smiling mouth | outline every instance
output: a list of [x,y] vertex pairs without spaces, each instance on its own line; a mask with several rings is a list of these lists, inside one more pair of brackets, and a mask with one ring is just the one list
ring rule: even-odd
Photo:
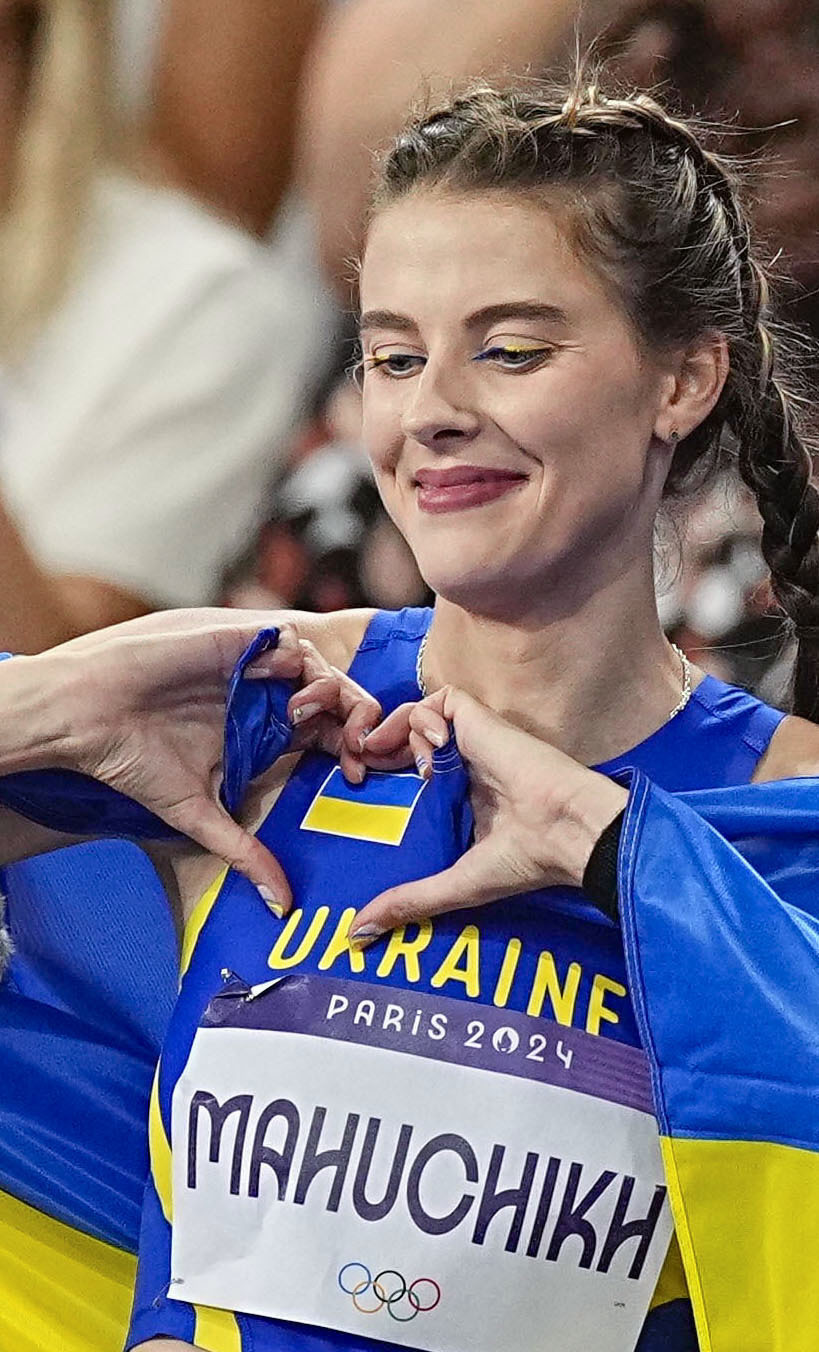
[[478,507],[494,501],[519,487],[527,481],[527,476],[513,471],[474,466],[459,466],[450,469],[432,470],[419,470],[415,478],[418,508],[422,511],[433,515]]

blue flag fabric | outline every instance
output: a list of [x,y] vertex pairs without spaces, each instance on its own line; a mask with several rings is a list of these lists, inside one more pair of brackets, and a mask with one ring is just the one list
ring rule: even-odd
[[[628,979],[641,1041],[650,1059],[655,1106],[674,1217],[702,1352],[815,1352],[819,1287],[819,912],[819,779],[804,779],[676,794],[662,791],[639,770],[625,774],[630,793],[620,850],[619,887]],[[61,830],[144,837],[168,834],[145,809],[82,777],[42,772],[0,780],[0,802],[36,820]],[[291,690],[280,683],[242,680],[243,668],[278,636],[272,630],[260,635],[236,670],[228,704],[223,801],[235,812],[250,781],[290,745],[285,706]],[[40,1165],[43,1176],[38,1206],[72,1215],[64,1191],[72,1185],[56,1150]],[[20,1196],[23,1179],[14,1175],[11,1150],[0,1185]],[[83,1215],[81,1222],[91,1233],[112,1235],[110,1223]]]
[[809,778],[674,796],[634,774],[620,853],[619,882],[627,964],[640,1036],[651,1063],[655,1106],[676,1228],[703,1352],[809,1352],[816,1347],[819,1296],[819,1024],[819,779]]

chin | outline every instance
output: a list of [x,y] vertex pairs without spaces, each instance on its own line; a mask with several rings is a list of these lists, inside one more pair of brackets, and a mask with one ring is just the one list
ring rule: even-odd
[[460,567],[454,566],[454,561],[451,557],[445,560],[439,559],[425,567],[427,560],[419,560],[419,567],[426,584],[437,596],[464,609],[480,613],[497,612],[501,614],[508,613],[511,598],[520,593],[520,585],[509,569],[498,569],[498,560],[485,558],[469,562],[463,561]]

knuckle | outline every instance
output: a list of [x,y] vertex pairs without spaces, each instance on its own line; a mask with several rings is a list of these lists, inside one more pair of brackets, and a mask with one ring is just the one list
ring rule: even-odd
[[410,899],[405,900],[400,899],[391,905],[389,913],[386,918],[389,928],[395,928],[402,927],[415,922],[422,918],[420,913],[418,904]]
[[368,697],[364,697],[359,699],[354,709],[354,712],[358,720],[364,722],[369,726],[373,727],[381,721],[381,707],[379,703]]
[[297,646],[298,642],[298,633],[294,624],[289,621],[283,621],[279,626],[279,646]]

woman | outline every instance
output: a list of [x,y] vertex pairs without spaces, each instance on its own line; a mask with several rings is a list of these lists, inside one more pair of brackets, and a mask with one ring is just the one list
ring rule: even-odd
[[[665,641],[656,617],[651,542],[659,503],[716,460],[725,429],[738,441],[739,470],[755,490],[775,590],[801,638],[794,708],[815,714],[818,497],[809,482],[809,460],[780,385],[763,278],[728,168],[650,99],[608,100],[594,88],[559,96],[480,89],[411,125],[385,157],[361,270],[365,431],[384,501],[439,599],[428,612],[325,617],[323,633],[300,625],[392,718],[347,755],[347,781],[327,756],[275,760],[289,745],[284,691],[260,708],[238,687],[228,732],[237,779],[274,760],[251,815],[293,889],[266,915],[245,880],[200,861],[179,875],[190,900],[204,891],[186,936],[181,990],[151,1106],[152,1183],[146,1199],[131,1347],[224,1349],[370,1347],[370,1341],[444,1349],[560,1346],[693,1352],[700,1347],[810,1347],[813,1297],[808,1235],[789,1242],[782,1217],[793,1213],[795,1143],[771,1141],[770,1113],[753,1108],[769,1073],[765,1025],[754,1026],[754,1064],[730,1063],[721,1079],[703,1028],[751,1023],[767,1011],[788,1057],[805,1015],[794,1016],[775,983],[777,948],[815,985],[815,924],[798,918],[730,841],[676,796],[694,790],[715,815],[719,789],[764,808],[765,790],[749,781],[816,773],[819,733],[710,678],[702,679]],[[744,1182],[701,1234],[687,1169],[706,1179],[713,1151],[688,1149],[669,1132],[685,1107],[691,1147],[750,1144],[719,1168]],[[784,1151],[783,1191],[761,1195],[784,1273],[742,1245],[743,1231],[758,1238],[759,1148]],[[793,1138],[814,1141],[811,1052],[785,1095]],[[628,798],[620,865],[621,934],[605,858]],[[472,776],[475,844],[463,762],[446,740],[451,719]],[[756,926],[735,935],[738,875]],[[742,965],[769,938],[771,960],[760,974]],[[289,710],[306,720],[321,707],[304,691]],[[715,1093],[728,1121],[723,1140],[709,1117]],[[732,1237],[733,1258],[715,1255],[723,1224]],[[700,916],[728,908],[703,941]],[[727,1004],[708,1026],[712,990]],[[392,773],[413,752],[418,774]],[[650,1094],[664,1134],[664,1174]],[[665,1052],[691,1035],[676,1066]]]

